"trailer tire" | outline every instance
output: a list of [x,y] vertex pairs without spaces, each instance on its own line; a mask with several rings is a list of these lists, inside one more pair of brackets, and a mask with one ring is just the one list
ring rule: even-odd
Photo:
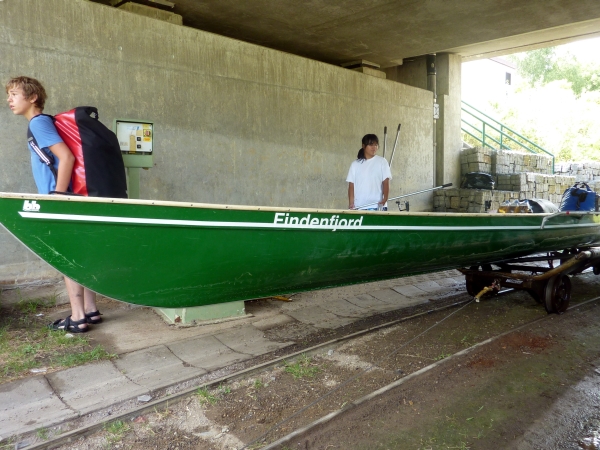
[[552,313],[562,314],[568,308],[571,296],[571,283],[570,278],[566,275],[559,275],[548,280],[544,294],[544,301],[546,309],[549,314]]

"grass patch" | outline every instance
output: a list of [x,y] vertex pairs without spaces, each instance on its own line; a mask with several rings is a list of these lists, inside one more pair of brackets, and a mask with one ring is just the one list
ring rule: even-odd
[[52,331],[47,328],[49,321],[47,316],[51,312],[47,309],[55,303],[55,297],[48,300],[22,300],[13,306],[0,309],[0,383],[8,382],[28,375],[32,369],[38,368],[47,371],[70,367],[94,361],[116,358],[115,354],[110,354],[101,347],[92,347],[87,337],[75,334],[70,337],[64,332]]
[[36,435],[39,439],[44,440],[48,440],[49,436],[49,433],[47,428],[41,428],[36,431]]
[[52,307],[56,305],[56,294],[55,294],[46,299],[37,298],[31,299],[20,299],[17,303],[17,307],[20,312],[24,314],[36,314],[40,310]]
[[166,406],[164,410],[160,411],[155,407],[154,408],[154,412],[159,420],[163,420],[171,415],[172,413],[171,409],[169,408],[168,401],[167,402]]
[[298,379],[305,378],[311,378],[315,376],[320,370],[319,368],[312,364],[312,358],[305,355],[301,355],[297,361],[293,363],[284,362],[284,370],[295,378]]
[[198,388],[196,392],[198,399],[202,405],[208,404],[212,405],[217,403],[217,398],[212,394],[211,394],[207,388]]
[[100,346],[94,347],[94,349],[80,353],[73,353],[62,355],[53,360],[56,364],[65,367],[71,367],[84,364],[90,362],[108,359],[112,359],[118,356],[115,354],[110,354]]
[[449,353],[442,353],[435,358],[434,359],[435,361],[439,361],[451,356],[453,355]]
[[231,393],[231,388],[228,386],[221,384],[220,384],[218,388],[220,395],[226,395]]
[[109,444],[114,444],[122,440],[124,436],[131,428],[129,424],[120,420],[118,420],[107,424],[104,428],[107,434],[107,440]]
[[0,450],[11,450],[15,449],[16,438],[15,437],[11,437],[5,440],[0,440]]

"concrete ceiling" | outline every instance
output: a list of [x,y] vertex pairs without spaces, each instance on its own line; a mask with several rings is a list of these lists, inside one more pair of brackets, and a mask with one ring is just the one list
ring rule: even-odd
[[[336,64],[357,60],[367,60],[378,64],[383,68],[401,64],[404,59],[435,52],[449,52],[461,54],[464,60],[486,58],[593,37],[600,36],[600,0],[305,0],[171,0],[175,7],[160,5],[165,0],[134,0],[137,3],[155,7],[181,15],[184,25],[321,61]],[[117,6],[127,2],[118,0],[92,0],[106,5]]]

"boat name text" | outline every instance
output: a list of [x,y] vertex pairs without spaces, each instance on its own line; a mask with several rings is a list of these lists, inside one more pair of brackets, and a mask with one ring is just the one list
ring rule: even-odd
[[290,225],[321,226],[341,228],[348,227],[358,227],[362,226],[363,215],[356,219],[348,219],[344,218],[340,219],[340,216],[335,214],[328,217],[319,218],[315,217],[311,218],[311,213],[304,216],[292,216],[288,213],[275,213],[273,224]]

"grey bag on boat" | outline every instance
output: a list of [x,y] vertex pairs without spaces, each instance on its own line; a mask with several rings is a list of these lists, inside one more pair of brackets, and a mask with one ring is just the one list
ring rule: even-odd
[[532,199],[528,199],[530,205],[533,213],[554,213],[559,211],[559,208],[553,203],[545,199],[541,199],[536,198]]

